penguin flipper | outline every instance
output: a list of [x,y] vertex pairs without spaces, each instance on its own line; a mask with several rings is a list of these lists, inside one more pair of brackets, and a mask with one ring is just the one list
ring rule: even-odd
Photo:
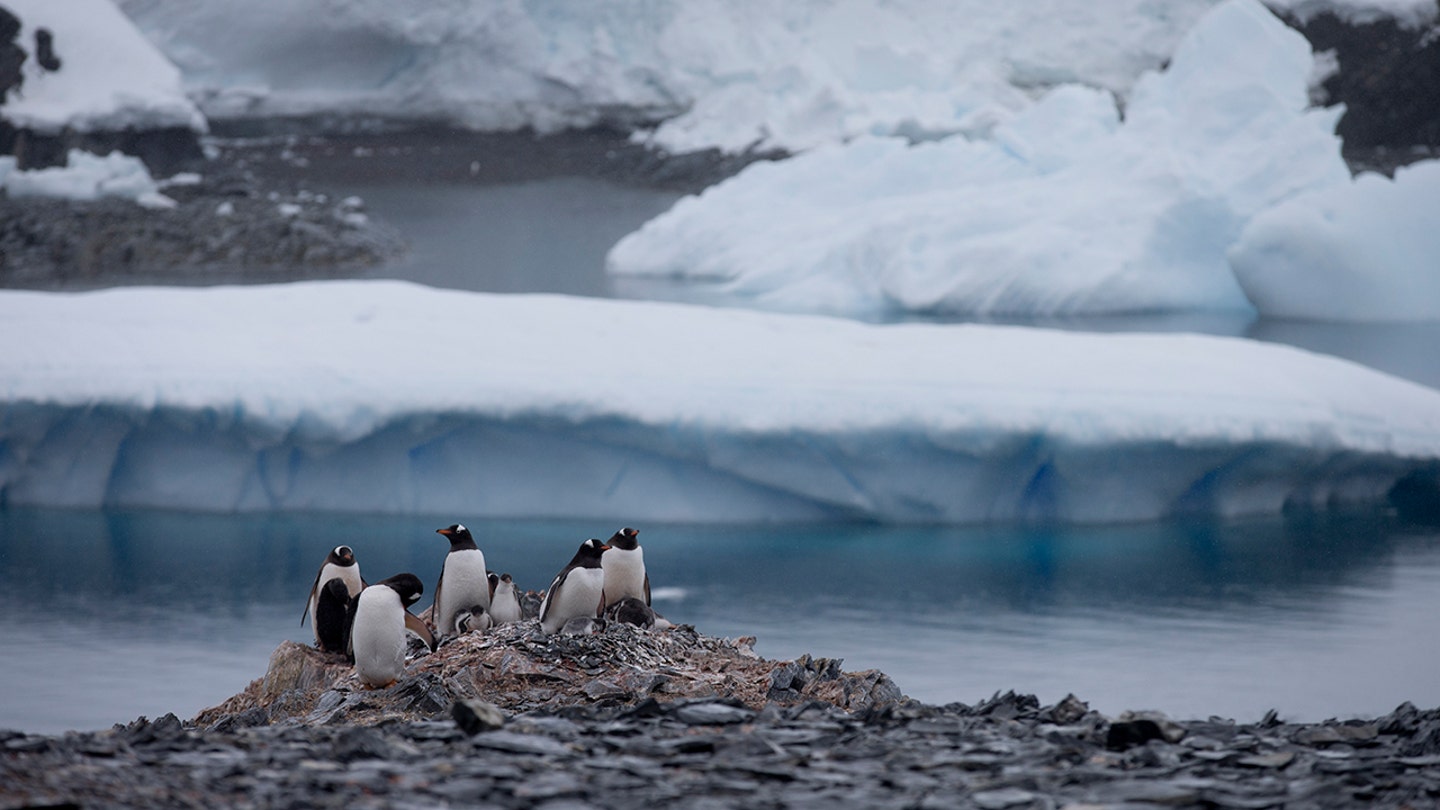
[[321,571],[317,571],[316,578],[305,604],[302,614],[300,625],[304,626],[307,616],[309,612],[311,603],[315,601],[317,597],[319,586],[319,582],[320,574],[323,570],[323,565]]
[[438,632],[442,628],[440,612],[441,597],[444,575],[444,563],[442,563],[442,568],[435,587],[431,612],[431,620]]
[[420,637],[427,645],[432,652],[436,649],[436,642],[434,637],[428,627],[423,621],[407,610],[404,613],[405,619],[405,627]]
[[647,607],[651,605],[651,588],[647,570],[644,579],[644,600]]
[[541,605],[538,619],[543,622],[547,616],[551,602],[551,597],[563,583],[570,570],[568,567],[558,574],[547,589]]

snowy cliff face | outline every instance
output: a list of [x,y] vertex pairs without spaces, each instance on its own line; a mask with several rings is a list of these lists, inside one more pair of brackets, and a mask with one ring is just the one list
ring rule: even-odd
[[1001,4],[984,0],[863,2],[736,0],[554,3],[541,0],[486,2],[415,0],[121,0],[121,6],[182,70],[192,93],[211,117],[330,114],[449,120],[480,129],[581,127],[604,122],[658,124],[653,142],[671,151],[769,149],[800,150],[865,134],[929,135],[985,132],[1027,104],[1030,90],[1076,81],[1124,94],[1141,73],[1164,62],[1180,37],[1214,0],[1120,0],[1100,4],[1065,0]]
[[1127,521],[1181,514],[1244,515],[1381,503],[1396,481],[1440,465],[1440,393],[1335,359],[1253,341],[1184,335],[1088,335],[1011,327],[861,324],[842,320],[650,303],[448,292],[393,282],[334,282],[213,289],[123,289],[87,294],[0,292],[0,412],[0,503],[63,506],[148,506],[218,510],[333,510],[708,521],[862,519],[898,522]]

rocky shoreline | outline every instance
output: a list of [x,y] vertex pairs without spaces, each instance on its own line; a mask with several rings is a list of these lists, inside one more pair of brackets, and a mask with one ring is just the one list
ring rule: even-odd
[[1420,808],[1440,802],[1440,712],[1403,705],[1382,719],[1296,724],[1269,715],[1254,724],[1221,719],[1175,722],[1148,713],[1107,718],[1072,696],[1047,707],[1031,696],[1008,693],[971,705],[929,706],[906,699],[882,672],[843,673],[838,661],[806,657],[790,662],[765,661],[749,651],[749,641],[708,638],[688,627],[659,631],[612,624],[592,635],[543,637],[531,622],[483,636],[466,636],[414,661],[401,682],[382,690],[361,690],[343,661],[288,641],[276,650],[267,673],[239,695],[187,722],[170,715],[107,730],[48,736],[0,730],[0,807],[422,807],[573,808],[649,806],[695,808],[744,807],[1147,808]]

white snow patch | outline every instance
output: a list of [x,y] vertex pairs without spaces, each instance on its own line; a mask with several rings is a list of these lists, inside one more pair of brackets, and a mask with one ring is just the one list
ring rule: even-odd
[[79,150],[70,150],[66,166],[24,171],[15,169],[15,157],[0,157],[0,186],[8,196],[16,198],[41,197],[86,201],[109,197],[130,199],[148,208],[174,208],[176,202],[160,192],[158,186],[141,160],[115,151],[104,157]]
[[[140,32],[111,0],[5,0],[5,5],[20,18],[23,26],[18,41],[32,55],[23,65],[24,85],[19,93],[12,92],[0,114],[15,125],[47,134],[66,129],[85,131],[182,127],[203,132],[208,127],[202,114],[183,92],[180,73]],[[62,61],[61,70],[52,73],[41,70],[33,54],[33,31],[41,26],[53,31],[55,51]]]
[[1032,519],[1088,522],[1150,519],[1178,513],[1237,515],[1380,501],[1397,478],[1440,461],[1440,392],[1346,362],[1268,343],[1191,335],[1102,335],[980,325],[868,325],[845,320],[654,303],[442,291],[404,283],[353,281],[225,288],[129,288],[79,294],[0,292],[0,501],[11,504],[143,506],[221,510],[336,510],[723,521],[843,519],[950,522]]

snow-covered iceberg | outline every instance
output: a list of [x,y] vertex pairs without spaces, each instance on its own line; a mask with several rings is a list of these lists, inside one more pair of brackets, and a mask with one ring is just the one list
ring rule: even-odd
[[186,128],[202,133],[207,127],[204,117],[183,91],[180,71],[161,54],[111,0],[4,0],[4,5],[19,17],[23,25],[18,41],[28,51],[33,51],[33,31],[46,27],[54,34],[54,47],[62,62],[58,72],[43,71],[33,53],[23,66],[23,90],[11,94],[0,114],[14,125],[50,135],[67,129],[81,132]]
[[981,141],[955,137],[929,144],[871,137],[758,166],[678,204],[614,246],[606,266],[617,277],[680,279],[724,298],[765,307],[857,314],[909,311],[984,314],[1065,315],[1178,310],[1252,311],[1226,259],[1226,250],[1253,215],[1298,193],[1349,183],[1333,128],[1340,110],[1307,110],[1313,59],[1308,43],[1253,0],[1230,0],[1208,12],[1181,42],[1167,70],[1146,75],[1133,90],[1122,119],[1109,93],[1072,85],[1058,88]]
[[603,516],[631,520],[758,521],[838,518],[928,522],[1141,520],[1186,513],[1233,515],[1380,502],[1397,480],[1440,464],[1440,392],[1332,358],[1247,340],[1187,335],[1103,335],[984,325],[871,325],[841,319],[657,303],[441,291],[399,282],[329,282],[233,288],[131,288],[79,294],[0,291],[0,504],[147,506],[216,510],[344,510],[494,516]]
[[1264,312],[1277,316],[1318,320],[1440,320],[1440,160],[1398,169],[1393,180],[1367,172],[1351,182],[1299,195],[1255,216],[1229,251],[1229,259],[1246,294]]
[[1215,0],[1112,0],[1106,3],[1060,0],[996,3],[985,0],[861,0],[857,2],[742,0],[597,0],[558,4],[544,0],[475,3],[468,0],[249,0],[121,0],[121,6],[183,71],[187,85],[210,117],[320,114],[442,119],[481,129],[584,127],[606,121],[624,126],[658,124],[653,143],[673,151],[750,148],[799,150],[865,134],[983,132],[1027,104],[1029,89],[1079,81],[1124,94],[1143,71],[1163,63],[1183,33]]

